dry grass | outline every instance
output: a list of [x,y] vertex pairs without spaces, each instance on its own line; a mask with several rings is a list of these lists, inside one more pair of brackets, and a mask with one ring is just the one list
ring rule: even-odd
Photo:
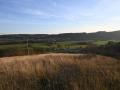
[[42,54],[44,55],[39,55],[29,56],[1,58],[0,61],[0,90],[120,90],[120,61],[115,59],[102,56],[85,55],[73,54]]

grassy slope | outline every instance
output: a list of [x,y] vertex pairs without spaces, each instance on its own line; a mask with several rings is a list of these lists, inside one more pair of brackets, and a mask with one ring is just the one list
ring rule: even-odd
[[71,54],[42,54],[44,55],[23,56],[19,57],[3,58],[0,59],[0,90],[119,90],[120,88],[120,61],[112,58],[100,56],[87,55],[83,55],[75,54],[77,55]]

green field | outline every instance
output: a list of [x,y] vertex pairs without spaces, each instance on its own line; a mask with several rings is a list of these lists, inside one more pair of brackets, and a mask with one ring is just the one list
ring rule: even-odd
[[29,50],[29,54],[38,54],[42,53],[57,52],[75,52],[72,50],[77,50],[77,52],[81,49],[89,48],[94,47],[98,47],[109,44],[115,42],[115,43],[119,41],[89,41],[85,42],[77,41],[66,41],[64,42],[56,42],[46,43],[48,42],[40,43],[36,43],[38,42],[34,43],[30,42],[28,44],[26,43],[18,43],[6,44],[0,43],[0,57],[3,56],[10,56],[27,55],[28,53]]
[[118,42],[120,41],[110,40],[105,40],[107,41],[103,40],[101,41],[100,39],[99,41],[95,41],[94,44],[99,45],[105,45],[109,42]]
[[[58,42],[56,43],[49,43],[51,44],[47,43],[29,43],[29,47],[32,48],[36,47],[41,48],[74,48],[85,47],[88,45],[86,44],[81,44],[74,42]],[[27,44],[25,43],[23,44],[14,44],[2,45],[4,44],[0,45],[0,49],[4,49],[3,48],[5,49],[10,48],[26,48],[27,46]]]

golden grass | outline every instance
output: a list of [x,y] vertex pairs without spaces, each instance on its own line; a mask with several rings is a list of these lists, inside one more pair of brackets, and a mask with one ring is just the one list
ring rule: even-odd
[[120,61],[112,58],[101,56],[93,55],[65,54],[61,54],[63,53],[59,54],[45,54],[29,56],[23,56],[11,57],[1,58],[0,61],[0,90],[120,90]]

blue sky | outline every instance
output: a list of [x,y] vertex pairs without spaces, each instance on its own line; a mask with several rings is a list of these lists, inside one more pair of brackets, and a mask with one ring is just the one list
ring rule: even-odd
[[0,0],[0,33],[5,33],[9,34],[14,33],[31,33],[29,34],[36,33],[60,33],[79,32],[89,32],[104,31],[109,31],[120,30],[120,0]]

